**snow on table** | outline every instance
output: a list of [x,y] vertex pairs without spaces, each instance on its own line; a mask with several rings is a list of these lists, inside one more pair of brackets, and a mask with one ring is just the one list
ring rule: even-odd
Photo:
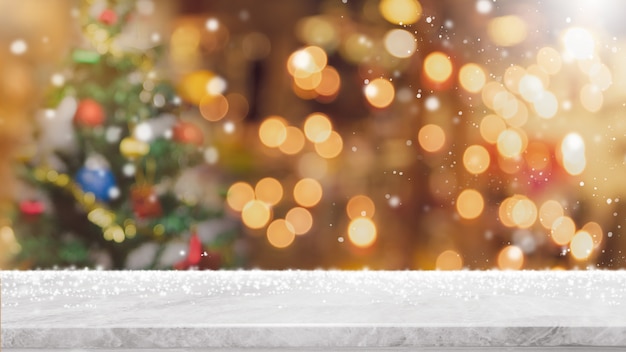
[[626,271],[530,272],[481,272],[281,271],[187,271],[36,271],[26,272],[0,271],[2,291],[1,329],[3,350],[57,349],[61,350],[95,348],[124,351],[136,349],[184,351],[211,348],[302,348],[332,350],[360,347],[381,348],[437,347],[441,348],[503,346],[626,346]]

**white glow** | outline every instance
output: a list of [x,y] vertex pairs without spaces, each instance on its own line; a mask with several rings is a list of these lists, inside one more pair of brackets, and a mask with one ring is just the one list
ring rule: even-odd
[[491,12],[493,8],[493,3],[489,0],[478,0],[476,3],[476,11],[481,14],[487,14]]
[[219,27],[219,22],[217,19],[213,18],[209,18],[206,22],[206,26],[207,30],[212,32],[216,31]]
[[440,102],[438,98],[435,96],[429,96],[425,101],[425,108],[430,111],[434,111],[438,110],[440,106]]
[[563,40],[566,52],[574,58],[580,60],[589,59],[593,57],[595,49],[595,42],[590,32],[583,28],[574,27],[567,30],[563,36]]
[[539,78],[533,75],[529,75],[527,74],[522,77],[519,82],[518,89],[520,94],[525,100],[529,102],[533,102],[540,98],[544,94],[544,89],[543,84]]
[[25,53],[27,51],[28,47],[25,41],[20,39],[13,41],[10,45],[10,52],[16,55],[21,55]]
[[152,140],[154,137],[154,133],[152,127],[146,122],[142,122],[135,127],[133,134],[136,139],[144,142],[148,142]]
[[584,141],[580,135],[576,133],[569,133],[562,141],[561,145],[562,161],[563,166],[568,173],[572,175],[578,175],[582,173],[586,167],[585,146]]
[[216,76],[208,81],[206,88],[207,92],[211,95],[218,95],[224,93],[227,87],[227,83],[222,77],[218,76]]

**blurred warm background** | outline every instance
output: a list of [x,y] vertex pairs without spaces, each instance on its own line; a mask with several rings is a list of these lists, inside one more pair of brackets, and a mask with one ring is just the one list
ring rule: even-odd
[[625,220],[626,164],[626,28],[619,17],[626,5],[618,1],[470,1],[398,0],[254,1],[250,0],[170,1],[148,0],[20,1],[0,0],[0,174],[1,190],[0,264],[2,268],[217,269],[221,268],[304,269],[557,269],[624,268],[626,245],[621,237]]

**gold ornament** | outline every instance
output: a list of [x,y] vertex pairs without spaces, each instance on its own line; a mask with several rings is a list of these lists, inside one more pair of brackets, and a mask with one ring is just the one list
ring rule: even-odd
[[126,137],[121,141],[120,146],[120,151],[125,157],[133,159],[139,157],[144,156],[149,153],[150,148],[149,144],[145,142],[136,139],[132,137]]

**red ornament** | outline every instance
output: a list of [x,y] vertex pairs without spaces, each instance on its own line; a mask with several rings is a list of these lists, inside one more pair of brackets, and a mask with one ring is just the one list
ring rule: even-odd
[[131,201],[134,213],[137,218],[141,219],[160,216],[162,213],[162,208],[153,186],[147,185],[143,185],[141,186],[136,186],[131,189]]
[[97,19],[102,23],[108,25],[116,24],[118,17],[114,10],[109,9],[105,9],[100,15]]
[[201,270],[216,270],[220,268],[221,262],[221,256],[218,252],[205,251],[202,246],[200,239],[196,232],[194,231],[190,239],[187,258],[175,264],[173,269],[180,270],[187,270],[193,268]]
[[80,101],[74,117],[74,121],[79,124],[93,127],[102,125],[105,119],[105,114],[104,110],[100,104],[96,101],[92,99],[85,99]]
[[19,207],[21,212],[26,215],[31,216],[35,216],[39,215],[43,213],[45,209],[44,205],[41,201],[33,200],[26,200],[21,202],[20,201]]
[[179,122],[173,129],[173,136],[174,140],[178,141],[183,143],[194,144],[201,146],[204,141],[204,136],[202,132],[198,126],[192,123],[188,122]]

